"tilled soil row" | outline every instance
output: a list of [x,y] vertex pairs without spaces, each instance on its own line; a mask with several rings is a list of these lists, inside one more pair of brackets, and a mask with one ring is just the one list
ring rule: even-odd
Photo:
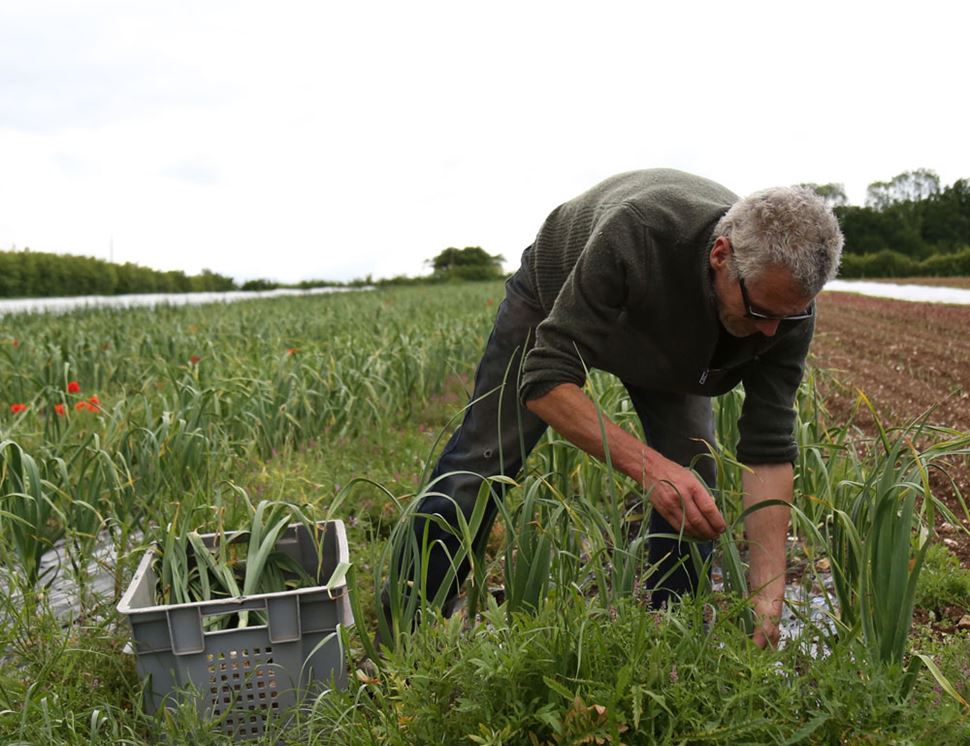
[[[860,390],[870,399],[886,423],[897,425],[909,422],[935,407],[929,422],[963,431],[970,431],[970,306],[941,305],[900,301],[829,292],[819,296],[817,325],[811,353],[813,366],[833,372],[831,378],[823,376],[820,383],[826,407],[836,421],[846,420],[854,411]],[[949,469],[964,497],[970,496],[970,459],[964,457],[951,463]],[[934,482],[939,494],[957,515],[970,525],[953,491],[939,474]],[[951,534],[948,544],[959,557],[964,567],[970,568],[970,536]],[[865,429],[873,422],[863,410],[855,421]]]

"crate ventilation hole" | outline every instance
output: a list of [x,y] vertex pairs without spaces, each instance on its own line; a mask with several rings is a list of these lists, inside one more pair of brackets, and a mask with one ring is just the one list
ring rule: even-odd
[[259,648],[223,651],[207,655],[208,662],[210,703],[213,716],[218,717],[228,712],[224,722],[225,732],[231,735],[262,735],[264,712],[279,710],[277,681],[273,663],[271,647]]

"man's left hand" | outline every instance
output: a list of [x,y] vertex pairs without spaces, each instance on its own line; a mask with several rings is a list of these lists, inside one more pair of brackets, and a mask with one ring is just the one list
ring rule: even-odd
[[754,613],[754,629],[751,640],[760,648],[770,647],[777,647],[780,634],[779,626],[783,605],[783,599],[774,597],[766,597],[756,594],[751,600]]

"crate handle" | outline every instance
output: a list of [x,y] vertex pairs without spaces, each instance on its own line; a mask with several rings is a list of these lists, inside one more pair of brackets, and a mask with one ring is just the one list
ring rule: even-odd
[[233,613],[245,610],[265,610],[268,618],[268,634],[270,642],[275,643],[295,642],[301,639],[302,629],[300,614],[299,599],[293,594],[266,598],[240,598],[184,608],[170,609],[166,612],[173,652],[177,655],[199,654],[205,650],[203,623],[204,617]]
[[209,602],[200,607],[201,616],[205,617],[233,613],[246,610],[266,610],[267,606],[265,599],[257,598],[239,597],[217,602]]

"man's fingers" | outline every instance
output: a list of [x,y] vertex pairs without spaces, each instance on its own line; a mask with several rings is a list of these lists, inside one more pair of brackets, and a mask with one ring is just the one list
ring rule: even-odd
[[726,524],[711,495],[695,475],[679,465],[671,464],[671,468],[664,475],[656,475],[651,498],[654,505],[675,530],[683,530],[692,537],[711,540],[717,538],[726,528]]
[[724,532],[727,527],[723,517],[712,497],[704,490],[701,496],[697,501],[697,506],[699,510],[704,516],[707,522],[718,535]]
[[692,501],[687,494],[680,493],[671,485],[663,485],[665,493],[660,498],[654,501],[655,507],[667,521],[675,531],[683,531],[691,536],[697,535],[702,529],[696,525],[700,515],[696,509],[691,510]]
[[[711,497],[695,478],[684,486],[683,497],[683,506],[686,516],[686,522],[689,532],[697,538],[710,539],[716,538],[722,531],[717,528],[719,520],[723,525],[723,521]],[[704,509],[713,506],[714,516],[709,511]]]
[[687,523],[691,530],[690,532],[698,538],[709,539],[713,539],[717,537],[719,533],[705,515],[699,510],[698,510],[696,504],[688,508],[687,513]]
[[[724,521],[709,495],[698,485],[683,485],[679,491],[674,484],[664,486],[668,493],[663,500],[654,502],[657,508],[668,522],[677,530],[683,528],[686,533],[694,537],[704,539],[714,539],[723,531]],[[713,515],[701,509],[700,505],[707,501],[713,509]]]
[[713,538],[713,529],[704,516],[697,508],[693,499],[684,500],[685,528],[686,532],[695,537],[704,539]]

